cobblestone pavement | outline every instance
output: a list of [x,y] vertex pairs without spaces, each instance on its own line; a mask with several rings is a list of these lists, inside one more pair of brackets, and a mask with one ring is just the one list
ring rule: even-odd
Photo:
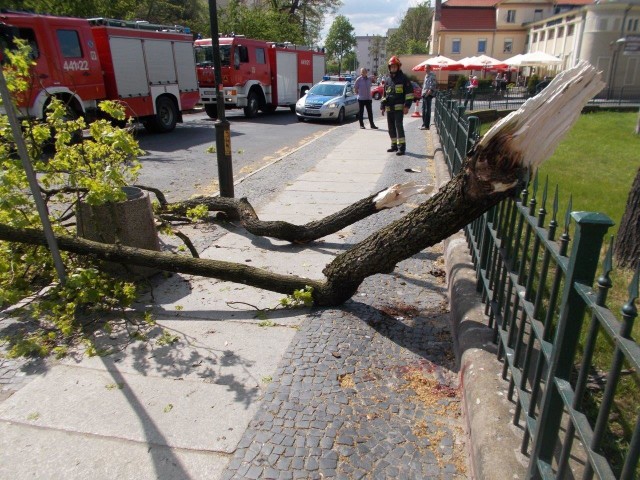
[[[392,274],[371,276],[361,286],[356,296],[340,308],[315,310],[304,323],[289,347],[267,391],[261,408],[249,425],[223,477],[227,479],[433,479],[467,479],[467,457],[457,377],[449,324],[441,247],[436,245],[399,264]],[[404,212],[391,210],[358,223],[360,238]]]

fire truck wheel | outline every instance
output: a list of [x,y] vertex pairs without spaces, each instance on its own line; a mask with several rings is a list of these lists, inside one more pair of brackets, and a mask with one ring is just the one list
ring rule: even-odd
[[244,109],[244,114],[246,118],[253,118],[258,114],[259,105],[258,98],[254,92],[250,92],[247,98],[247,105]]
[[345,117],[345,112],[344,108],[341,108],[338,115],[337,120],[338,123],[340,124],[344,123]]
[[157,99],[156,108],[157,114],[144,125],[154,132],[163,133],[171,131],[175,128],[178,116],[178,112],[174,102],[169,98],[165,97],[161,97]]
[[217,105],[215,104],[205,104],[204,106],[206,114],[211,118],[216,120],[218,116],[217,111]]

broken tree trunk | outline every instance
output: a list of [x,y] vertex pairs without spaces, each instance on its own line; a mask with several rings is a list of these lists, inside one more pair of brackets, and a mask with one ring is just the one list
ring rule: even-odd
[[[352,296],[365,278],[374,274],[391,272],[397,263],[446,238],[476,218],[503,199],[516,193],[529,176],[530,170],[536,169],[553,151],[561,138],[577,119],[585,103],[604,87],[598,73],[586,61],[560,74],[537,96],[529,100],[519,109],[497,123],[473,149],[460,173],[432,197],[405,216],[373,234],[337,257],[322,270],[326,277],[323,281],[278,274],[240,264],[145,251],[116,245],[106,245],[70,237],[58,237],[60,249],[92,255],[105,260],[126,262],[135,265],[152,266],[165,270],[217,278],[288,294],[307,285],[312,287],[314,302],[318,305],[338,305]],[[282,222],[264,222],[254,225],[253,220],[260,222],[246,200],[229,203],[228,207],[243,216],[237,209],[244,209],[245,223],[260,234],[296,242],[311,241],[321,234],[331,233],[337,225],[346,226],[359,216],[331,216],[312,224],[314,233],[310,236],[304,227],[298,227]],[[16,241],[45,245],[44,236],[41,231],[16,229],[0,225],[0,240]],[[375,206],[376,200],[386,203],[378,197],[372,196],[353,205],[360,215],[374,213],[380,209]]]

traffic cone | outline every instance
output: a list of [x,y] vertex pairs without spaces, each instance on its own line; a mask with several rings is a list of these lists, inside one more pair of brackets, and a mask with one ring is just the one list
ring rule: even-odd
[[418,109],[420,101],[420,99],[419,99],[415,102],[414,107],[414,111],[411,116],[414,117],[421,117],[422,115],[420,111]]

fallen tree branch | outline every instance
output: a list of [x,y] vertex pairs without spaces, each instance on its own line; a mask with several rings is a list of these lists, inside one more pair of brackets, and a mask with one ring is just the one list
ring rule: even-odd
[[[563,134],[573,125],[585,103],[604,86],[592,65],[582,61],[578,66],[561,73],[537,96],[529,100],[518,110],[496,124],[470,153],[461,171],[432,197],[403,217],[378,231],[334,259],[324,268],[325,282],[289,275],[282,275],[242,264],[213,260],[192,258],[116,245],[108,245],[66,236],[56,236],[60,249],[93,256],[104,260],[157,268],[164,270],[216,278],[287,294],[310,286],[313,290],[312,295],[316,305],[338,305],[352,296],[365,278],[374,274],[391,272],[397,263],[450,236],[505,198],[516,194],[537,167],[552,153]],[[178,211],[201,204],[209,205],[211,209],[239,213],[247,230],[257,235],[266,235],[298,243],[304,243],[328,234],[393,204],[400,195],[387,190],[360,201],[325,219],[301,227],[282,222],[261,222],[246,199],[204,198],[182,202],[175,207]],[[19,229],[0,224],[0,240],[46,245],[42,231]]]
[[297,225],[282,221],[261,221],[247,198],[234,199],[236,198],[199,196],[181,202],[166,204],[165,210],[174,214],[185,214],[188,209],[201,205],[207,206],[209,211],[220,211],[240,219],[242,226],[249,232],[257,236],[264,236],[299,244],[308,243],[336,232],[384,209],[395,207],[407,201],[410,197],[420,193],[428,193],[434,188],[431,186],[419,186],[412,183],[397,184],[356,202],[341,210],[322,219],[302,225]]

